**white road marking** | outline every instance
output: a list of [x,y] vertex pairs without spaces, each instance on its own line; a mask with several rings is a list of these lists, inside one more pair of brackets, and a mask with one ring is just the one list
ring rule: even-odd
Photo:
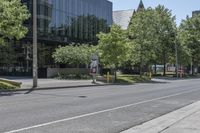
[[107,112],[116,110],[129,107],[134,106],[141,104],[147,103],[150,102],[159,100],[167,98],[176,96],[189,93],[197,91],[199,91],[199,88],[198,90],[194,90],[186,91],[179,93],[174,94],[161,97],[152,99],[139,102],[131,104],[126,105],[113,108],[104,110],[91,113],[80,115],[68,118],[66,118],[50,122],[45,123],[32,126],[19,129],[6,132],[3,133],[16,133],[22,131],[28,130],[41,127],[50,125],[63,122],[72,120],[85,117],[99,114]]

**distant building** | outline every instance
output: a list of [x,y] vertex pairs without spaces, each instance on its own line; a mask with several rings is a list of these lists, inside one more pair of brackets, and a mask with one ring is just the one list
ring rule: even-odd
[[130,23],[131,19],[135,12],[140,11],[140,10],[145,8],[143,3],[142,0],[140,0],[139,6],[138,6],[137,10],[133,9],[126,10],[114,11],[113,12],[113,23],[118,25],[122,27],[122,29],[127,29]]
[[195,10],[197,11],[193,11],[192,14],[192,15],[199,14],[200,14],[200,10]]

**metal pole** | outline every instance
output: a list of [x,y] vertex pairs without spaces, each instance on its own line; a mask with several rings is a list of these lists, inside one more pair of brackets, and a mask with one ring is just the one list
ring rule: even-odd
[[33,88],[37,87],[38,85],[38,80],[37,82],[38,78],[38,73],[37,68],[38,70],[37,66],[38,68],[37,63],[37,0],[33,0]]
[[178,56],[177,47],[177,43],[175,41],[175,50],[176,62],[176,75],[178,79]]

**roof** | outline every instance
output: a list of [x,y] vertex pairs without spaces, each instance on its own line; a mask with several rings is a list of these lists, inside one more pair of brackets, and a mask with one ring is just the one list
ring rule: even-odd
[[[113,23],[118,25],[122,27],[122,29],[127,29],[130,23],[132,17],[135,12],[135,10],[133,9],[128,9],[130,10],[126,10],[114,11],[113,14]],[[139,7],[138,5],[137,12],[140,11],[145,8],[143,3],[142,0],[140,0]]]
[[118,11],[113,11],[113,20],[114,24],[116,24],[122,27],[122,29],[127,29],[130,22],[132,16],[134,12],[134,10],[132,9],[128,10],[124,10]]
[[140,10],[145,8],[142,0],[140,0],[139,7],[138,5],[137,11],[141,11]]

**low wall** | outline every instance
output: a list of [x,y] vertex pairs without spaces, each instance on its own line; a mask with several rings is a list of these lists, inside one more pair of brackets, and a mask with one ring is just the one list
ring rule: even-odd
[[[77,68],[47,68],[47,78],[49,78],[57,76],[59,74],[76,74],[77,72]],[[79,70],[81,74],[89,74],[89,69],[85,68],[80,68]]]

